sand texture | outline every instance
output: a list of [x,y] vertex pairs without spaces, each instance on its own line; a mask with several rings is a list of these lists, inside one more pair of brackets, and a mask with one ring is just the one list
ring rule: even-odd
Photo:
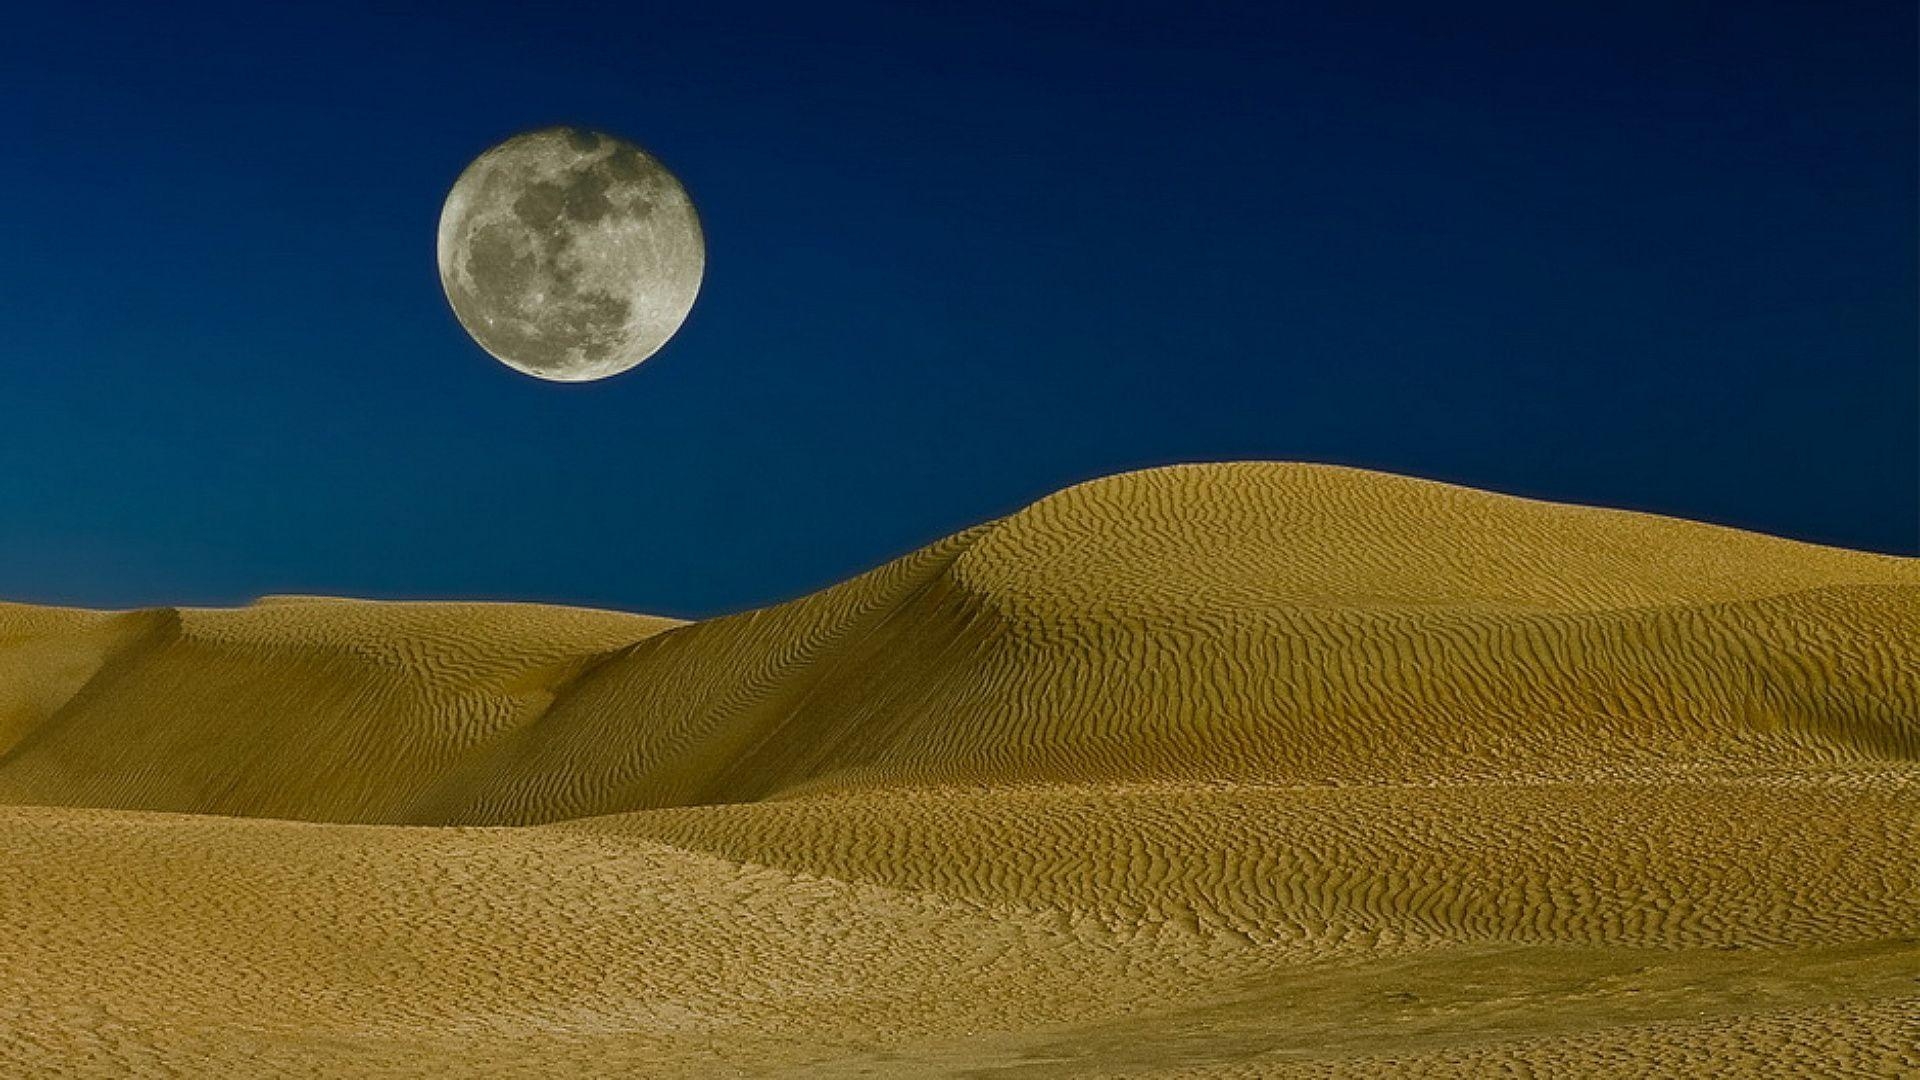
[[0,1075],[1218,1077],[1920,1075],[1920,564],[1640,514],[1548,504],[1346,468],[1253,462],[1151,470],[1080,485],[805,599],[702,623],[533,605],[270,599],[242,609],[108,612],[0,606]]

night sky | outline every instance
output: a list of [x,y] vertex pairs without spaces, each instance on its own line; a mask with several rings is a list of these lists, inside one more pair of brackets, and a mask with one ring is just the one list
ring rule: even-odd
[[[1653,510],[1829,543],[1912,554],[1920,543],[1920,360],[1916,360],[1916,40],[1912,3],[728,5],[466,5],[459,17],[324,5],[46,4],[11,8],[0,45],[0,597],[101,606],[238,603],[273,592],[545,600],[700,615],[795,596],[1081,479],[1158,463],[1245,458],[1306,459],[1366,466],[1546,498]],[[703,216],[710,256],[702,297],[678,338],[642,367],[605,383],[543,384],[492,361],[458,328],[435,276],[434,231],[442,197],[469,159],[509,134],[556,122],[606,129],[647,146],[684,180]]]

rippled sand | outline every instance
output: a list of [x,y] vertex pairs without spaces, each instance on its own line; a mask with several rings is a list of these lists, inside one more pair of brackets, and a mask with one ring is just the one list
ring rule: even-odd
[[538,606],[275,599],[242,609],[106,613],[0,605],[0,1074],[847,1076],[1901,1075],[1920,1062],[1920,564],[1631,513],[1552,505],[1328,466],[1241,464],[1154,470],[1079,486],[801,601],[701,623]]

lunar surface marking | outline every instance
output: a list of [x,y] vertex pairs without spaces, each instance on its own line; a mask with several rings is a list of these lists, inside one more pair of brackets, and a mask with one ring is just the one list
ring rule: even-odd
[[446,199],[438,231],[438,261],[443,288],[460,323],[489,354],[517,370],[544,379],[573,382],[605,378],[635,366],[659,350],[683,323],[698,293],[704,270],[704,241],[698,218],[684,187],[654,157],[623,139],[574,128],[549,128],[514,137],[481,155],[462,173]]

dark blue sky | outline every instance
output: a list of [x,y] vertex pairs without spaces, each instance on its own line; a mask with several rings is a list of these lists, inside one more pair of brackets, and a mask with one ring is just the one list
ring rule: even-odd
[[[1155,463],[1291,457],[1356,464],[1556,499],[1637,507],[1844,545],[1913,553],[1920,542],[1920,361],[1916,361],[1916,20],[1911,3],[1381,4],[651,4],[469,6],[459,18],[337,6],[43,5],[9,11],[0,67],[0,597],[106,606],[240,602],[267,591],[546,599],[691,615],[793,596],[1080,479]],[[556,121],[602,128],[647,145],[683,178],[701,209],[711,249],[703,295],[680,337],[641,368],[603,384],[542,384],[491,361],[460,332],[439,291],[432,250],[440,199],[471,157],[510,133]]]

